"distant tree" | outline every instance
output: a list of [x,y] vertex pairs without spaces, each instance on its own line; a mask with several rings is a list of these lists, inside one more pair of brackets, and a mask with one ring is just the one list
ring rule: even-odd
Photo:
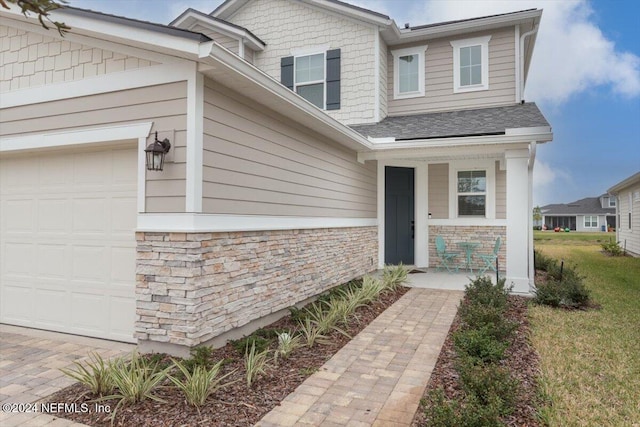
[[47,22],[55,27],[62,36],[63,34],[71,28],[61,22],[53,21],[49,16],[50,12],[62,7],[67,4],[67,0],[0,0],[0,4],[4,9],[9,9],[8,3],[12,3],[21,8],[21,12],[26,16],[33,14],[37,15],[39,21],[45,29],[49,29]]
[[543,217],[541,212],[541,208],[538,206],[537,206],[533,208],[533,218],[534,222],[538,222],[541,221]]

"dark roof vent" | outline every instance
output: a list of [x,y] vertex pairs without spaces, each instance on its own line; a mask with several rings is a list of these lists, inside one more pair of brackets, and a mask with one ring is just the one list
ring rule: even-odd
[[410,23],[405,23],[404,26],[405,29],[409,29],[410,27]]

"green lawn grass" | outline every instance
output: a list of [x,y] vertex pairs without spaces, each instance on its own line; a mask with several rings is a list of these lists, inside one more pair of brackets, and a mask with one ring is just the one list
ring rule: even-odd
[[569,233],[543,232],[541,238],[536,237],[536,248],[545,254],[574,265],[579,273],[585,277],[585,283],[592,292],[593,300],[602,306],[600,310],[580,311],[568,311],[533,305],[529,312],[532,328],[532,343],[541,355],[542,387],[551,404],[542,410],[541,416],[552,426],[640,426],[640,259],[628,257],[609,257],[602,254],[598,241],[612,233]]
[[577,232],[573,231],[569,232],[556,232],[552,231],[534,231],[534,243],[537,244],[548,244],[546,243],[575,245],[578,244],[594,244],[598,245],[601,243],[616,239],[616,233],[610,232]]

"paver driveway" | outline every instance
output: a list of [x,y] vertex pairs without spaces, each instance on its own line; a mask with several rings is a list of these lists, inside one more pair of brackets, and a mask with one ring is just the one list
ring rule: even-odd
[[[106,359],[133,351],[135,345],[116,342],[5,325],[0,325],[0,403],[33,403],[75,382],[61,373],[60,368],[71,367],[76,360],[84,360],[90,352],[96,352]],[[36,414],[18,414],[2,412],[0,416],[0,426],[28,425],[34,425]],[[37,425],[49,425],[44,423],[47,417],[38,416]]]

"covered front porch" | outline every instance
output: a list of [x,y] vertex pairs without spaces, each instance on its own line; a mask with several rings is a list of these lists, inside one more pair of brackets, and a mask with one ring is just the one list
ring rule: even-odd
[[[408,280],[405,286],[416,288],[433,289],[448,290],[463,291],[467,285],[478,276],[467,271],[461,271],[454,273],[450,273],[446,271],[439,271],[431,267],[430,269],[421,271],[416,269],[408,275]],[[495,284],[496,276],[495,272],[487,272],[486,275],[491,278]],[[500,278],[505,277],[506,272],[502,271],[499,275]]]

